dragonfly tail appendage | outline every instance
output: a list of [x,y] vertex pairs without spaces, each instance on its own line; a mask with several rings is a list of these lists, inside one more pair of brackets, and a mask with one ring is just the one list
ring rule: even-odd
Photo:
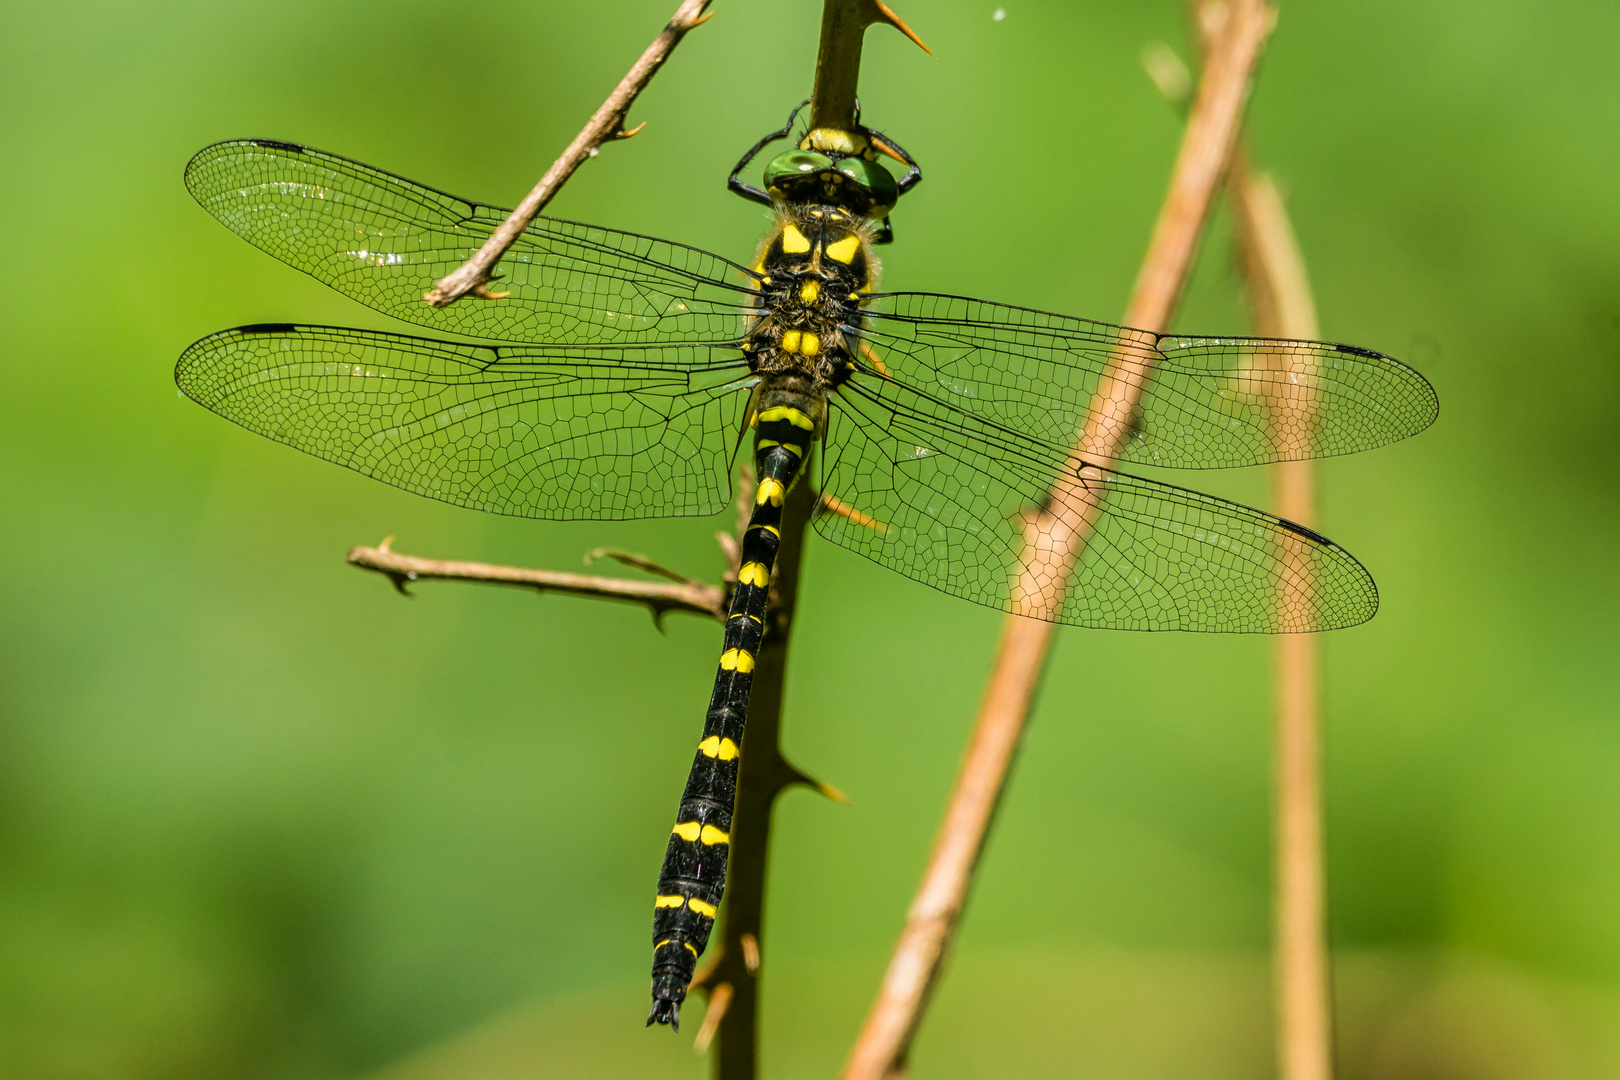
[[743,540],[737,584],[725,627],[723,649],[706,721],[661,868],[654,908],[652,1004],[647,1023],[667,1023],[678,1029],[680,1009],[712,930],[724,887],[745,720],[754,666],[762,638],[771,575],[780,543],[780,526],[785,493],[799,474],[816,426],[810,414],[789,404],[762,407],[756,421],[755,467],[759,478],[749,524]]

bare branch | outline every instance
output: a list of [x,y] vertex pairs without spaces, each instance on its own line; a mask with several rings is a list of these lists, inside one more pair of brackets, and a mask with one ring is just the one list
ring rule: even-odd
[[487,290],[496,263],[583,162],[596,155],[599,147],[608,141],[633,136],[641,126],[625,131],[623,124],[631,106],[685,35],[711,17],[703,12],[713,0],[684,0],[662,32],[658,35],[586,125],[528,195],[471,259],[436,284],[423,298],[431,307],[446,307],[469,293],[492,299],[500,297]]
[[[1007,621],[967,753],[926,870],[879,993],[843,1073],[844,1080],[876,1080],[900,1074],[963,908],[971,879],[1027,718],[1055,627],[1049,620],[1061,598],[1029,603]],[[1181,292],[1215,192],[1237,137],[1254,70],[1274,17],[1264,0],[1228,0],[1225,19],[1201,77],[1171,181],[1124,322],[1151,333],[1165,328]],[[1105,373],[1068,466],[1077,471],[1087,463],[1108,463],[1123,446],[1145,377],[1139,362],[1129,367],[1122,352]],[[1080,505],[1044,511],[1029,527],[1042,535],[1040,544],[1026,544],[1025,580],[1067,580],[1096,513]],[[1041,597],[1043,589],[1023,587],[1015,595]]]
[[693,1052],[700,1054],[707,1050],[725,1015],[734,993],[734,988],[728,983],[723,983],[713,987],[708,996],[707,1009],[702,1023],[693,1041]]
[[[1276,643],[1275,852],[1274,948],[1278,1074],[1280,1080],[1329,1080],[1332,1074],[1329,955],[1326,937],[1319,736],[1320,726],[1320,647],[1315,634],[1282,635]],[[1313,339],[1319,336],[1315,308],[1302,256],[1280,194],[1269,177],[1254,170],[1241,147],[1234,160],[1229,183],[1245,278],[1258,334]],[[1289,461],[1273,466],[1273,492],[1277,513],[1302,524],[1314,524],[1315,472],[1310,461]],[[1272,409],[1273,422],[1311,423],[1297,401]],[[1295,563],[1289,572],[1309,575],[1309,563]],[[1274,439],[1292,438],[1289,431],[1275,431]],[[1296,384],[1306,388],[1314,382],[1307,377]],[[1285,551],[1283,559],[1299,559]]]
[[354,547],[347,554],[349,564],[386,575],[402,593],[409,582],[429,579],[466,581],[529,587],[541,592],[549,591],[637,603],[647,606],[658,619],[667,611],[683,611],[724,621],[726,594],[721,588],[692,580],[681,583],[644,582],[608,577],[462,561],[423,558],[392,552],[387,542],[377,547]]

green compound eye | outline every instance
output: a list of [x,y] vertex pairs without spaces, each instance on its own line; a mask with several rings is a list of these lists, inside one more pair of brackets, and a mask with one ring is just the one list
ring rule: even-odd
[[847,157],[839,160],[835,165],[836,169],[869,195],[871,206],[866,212],[874,216],[881,216],[894,206],[899,197],[898,186],[892,175],[879,164],[856,157]]
[[825,155],[816,152],[795,149],[782,154],[770,162],[765,171],[764,182],[767,190],[781,188],[810,180],[816,175],[833,167],[832,160]]

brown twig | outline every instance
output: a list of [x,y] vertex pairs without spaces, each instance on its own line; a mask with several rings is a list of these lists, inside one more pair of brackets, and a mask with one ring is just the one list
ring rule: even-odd
[[[877,1080],[903,1072],[909,1049],[939,974],[1043,670],[1055,625],[1039,617],[1051,615],[1060,599],[1034,603],[1042,588],[1014,586],[1021,613],[1008,617],[968,750],[922,882],[912,904],[883,983],[843,1074],[845,1080]],[[1150,332],[1164,329],[1179,297],[1212,201],[1238,133],[1255,66],[1274,19],[1264,0],[1229,0],[1225,20],[1200,80],[1169,188],[1127,311],[1125,324]],[[1111,461],[1124,443],[1144,379],[1139,361],[1126,369],[1122,355],[1100,381],[1085,430],[1079,434],[1071,465]],[[1063,581],[1068,577],[1096,513],[1082,505],[1050,507],[1030,525],[1031,551],[1023,573]]]
[[[1325,915],[1319,737],[1321,708],[1319,644],[1314,635],[1284,635],[1276,641],[1274,961],[1278,1076],[1283,1080],[1330,1080],[1332,1069],[1329,959]],[[1228,180],[1241,263],[1256,332],[1265,336],[1314,339],[1320,334],[1304,261],[1279,191],[1269,177],[1255,170],[1241,141],[1234,153]],[[1273,493],[1277,514],[1309,527],[1315,519],[1315,471],[1309,460],[1279,462],[1273,469]],[[1151,77],[1171,103],[1184,106],[1189,75],[1181,59],[1162,43],[1145,50],[1143,62]],[[1272,436],[1279,444],[1308,442],[1308,433],[1296,430],[1313,422],[1311,403],[1296,398],[1271,404]],[[1202,0],[1188,0],[1195,39],[1207,43],[1211,31]],[[1279,555],[1299,581],[1308,579],[1312,569],[1296,548],[1285,548]],[[1295,394],[1309,389],[1310,378],[1292,381]]]
[[[1325,922],[1319,735],[1320,728],[1319,643],[1315,634],[1280,635],[1276,643],[1276,678],[1274,950],[1278,1070],[1279,1080],[1329,1080],[1332,1074],[1329,961]],[[1320,333],[1304,261],[1280,195],[1269,176],[1254,171],[1241,147],[1234,159],[1229,185],[1245,279],[1258,333],[1268,336],[1313,339]],[[1273,486],[1277,514],[1311,526],[1315,517],[1315,469],[1307,459],[1274,465]],[[1312,419],[1296,399],[1272,408],[1273,423],[1308,424]],[[1308,575],[1311,567],[1294,552],[1283,551],[1280,557],[1297,561],[1288,572]],[[1280,441],[1301,436],[1285,429],[1272,434]],[[1291,385],[1309,387],[1313,381],[1306,377]]]
[[704,11],[713,0],[684,0],[662,32],[658,35],[558,159],[549,168],[531,192],[467,262],[437,283],[423,298],[430,306],[445,307],[470,293],[490,299],[498,295],[487,292],[495,264],[583,162],[597,154],[598,148],[608,141],[633,136],[641,126],[625,131],[623,124],[631,106],[685,35],[711,17]]
[[691,579],[675,583],[633,581],[627,579],[463,561],[424,558],[396,553],[387,540],[377,547],[356,546],[348,552],[347,561],[354,566],[382,573],[404,594],[408,583],[427,579],[467,581],[528,587],[543,593],[548,591],[639,603],[649,608],[657,620],[668,611],[683,611],[724,621],[727,597],[724,589]]

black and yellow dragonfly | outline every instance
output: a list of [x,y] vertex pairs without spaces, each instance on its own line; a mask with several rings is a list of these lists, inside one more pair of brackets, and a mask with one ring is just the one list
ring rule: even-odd
[[[1414,370],[1372,351],[1328,343],[1158,334],[958,296],[877,290],[872,245],[889,239],[888,211],[921,174],[904,150],[872,130],[810,132],[766,168],[763,190],[737,179],[749,159],[793,126],[760,140],[731,176],[732,190],[775,206],[778,220],[748,265],[672,241],[540,217],[503,257],[502,298],[430,308],[422,294],[473,253],[507,213],[326,152],[270,140],[229,140],[199,151],[184,172],[188,189],[207,211],[249,242],[371,308],[454,339],[300,324],[247,325],[201,338],[180,356],[175,378],[188,397],[248,429],[407,490],[471,509],[532,518],[608,520],[717,514],[731,503],[736,452],[752,429],[757,486],[706,723],[661,869],[655,907],[652,1021],[674,1024],[721,901],[751,672],[761,639],[784,494],[807,467],[821,496],[860,512],[816,518],[819,534],[911,578],[966,600],[1086,627],[1227,632],[1317,631],[1362,623],[1378,606],[1374,581],[1351,555],[1314,531],[1249,508],[1074,457],[1105,369],[1142,384],[1119,460],[1195,470],[1349,453],[1386,444],[1424,429],[1438,413],[1433,388]],[[1031,579],[1026,538],[1036,510],[1086,537],[1073,566]],[[911,167],[898,181],[876,159],[883,154]]]

